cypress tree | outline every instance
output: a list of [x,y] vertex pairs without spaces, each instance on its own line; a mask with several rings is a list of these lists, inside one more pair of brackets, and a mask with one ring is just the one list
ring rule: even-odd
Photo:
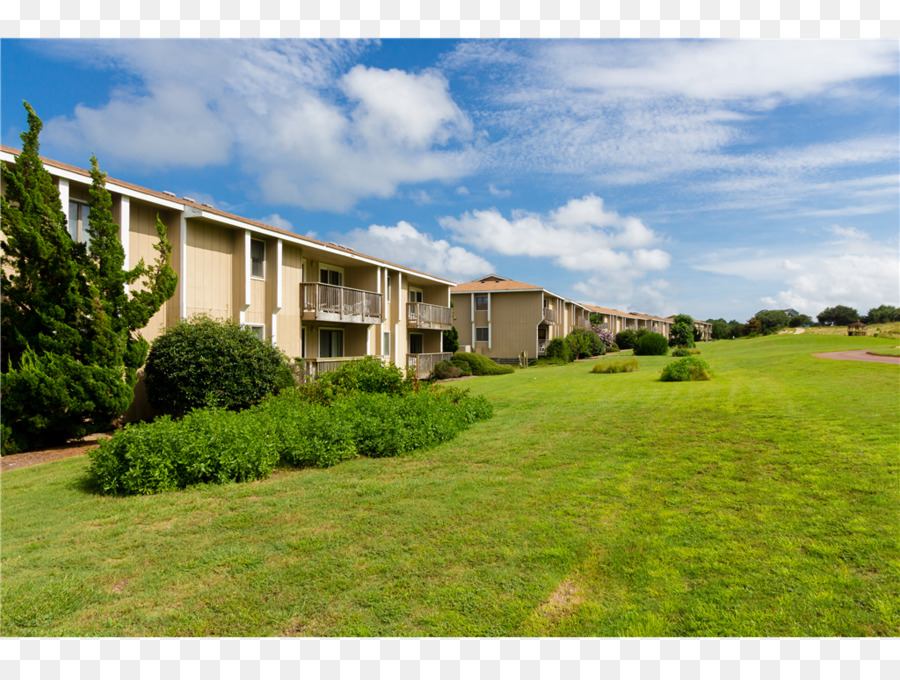
[[147,355],[148,345],[137,333],[174,292],[178,278],[168,264],[172,245],[165,239],[165,228],[157,217],[158,244],[154,244],[159,254],[151,267],[141,261],[134,269],[124,270],[124,253],[111,212],[112,202],[96,159],[92,157],[89,225],[90,246],[73,241],[68,232],[58,189],[40,159],[38,138],[43,124],[26,101],[29,129],[21,134],[24,149],[15,163],[1,167],[6,190],[2,199],[3,265],[0,327],[2,347],[3,452],[56,444],[104,428],[130,405],[138,371]]

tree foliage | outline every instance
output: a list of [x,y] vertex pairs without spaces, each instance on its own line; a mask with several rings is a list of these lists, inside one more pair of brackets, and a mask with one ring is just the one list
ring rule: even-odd
[[686,314],[678,314],[673,319],[673,323],[669,330],[670,338],[670,345],[681,347],[695,347],[694,321],[693,318]]
[[27,102],[29,130],[21,134],[23,149],[16,162],[2,167],[5,190],[2,202],[3,259],[2,348],[4,451],[54,444],[101,429],[129,406],[137,379],[137,371],[147,354],[147,343],[136,334],[173,294],[178,279],[169,265],[171,245],[166,241],[164,227],[158,223],[157,261],[149,267],[142,261],[131,270],[122,269],[126,259],[111,212],[112,203],[96,159],[92,155],[92,186],[90,191],[89,244],[75,242],[68,233],[66,217],[59,192],[39,157],[39,135],[43,124]]
[[859,321],[859,314],[855,309],[842,305],[827,308],[818,314],[817,317],[820,324],[830,326],[844,326]]
[[805,326],[809,326],[813,324],[813,319],[805,314],[799,314],[789,319],[789,327],[794,328]]
[[900,321],[900,307],[895,307],[885,304],[875,308],[871,308],[862,320],[868,324],[884,323]]
[[760,331],[764,334],[770,334],[788,326],[790,319],[784,311],[780,310],[761,310],[754,315],[760,325]]

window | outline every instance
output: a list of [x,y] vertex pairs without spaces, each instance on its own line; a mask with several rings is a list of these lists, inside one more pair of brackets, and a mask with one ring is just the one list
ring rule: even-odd
[[489,342],[489,327],[476,327],[475,332],[475,342]]
[[385,356],[389,356],[391,352],[390,353],[391,343],[391,332],[383,332],[383,341],[382,354]]
[[323,265],[319,265],[320,283],[338,286],[343,286],[343,270],[338,268],[334,268]]
[[488,296],[476,296],[475,298],[476,306],[476,310],[483,311],[488,309]]
[[305,358],[307,355],[307,339],[306,328],[301,328],[301,357]]
[[248,324],[247,327],[255,333],[259,339],[264,340],[265,338],[265,327],[262,325]]
[[265,253],[266,247],[265,242],[253,239],[251,242],[250,254],[251,260],[251,277],[261,279],[265,279]]
[[329,329],[321,329],[319,333],[319,358],[335,358],[343,356],[343,330]]
[[69,201],[69,209],[67,230],[73,240],[86,244],[90,243],[90,237],[88,231],[90,209],[87,204],[75,201]]
[[386,301],[391,302],[392,278],[390,274],[387,275],[386,292]]
[[413,303],[422,302],[423,300],[423,292],[421,289],[409,288],[409,302]]
[[409,338],[409,354],[421,354],[424,350],[424,344],[423,335],[420,333],[410,333]]

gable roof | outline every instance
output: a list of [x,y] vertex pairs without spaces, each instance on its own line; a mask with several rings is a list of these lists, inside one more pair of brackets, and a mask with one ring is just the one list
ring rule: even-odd
[[476,292],[519,291],[540,291],[544,289],[541,287],[499,276],[494,273],[479,279],[457,285],[451,288],[451,293]]

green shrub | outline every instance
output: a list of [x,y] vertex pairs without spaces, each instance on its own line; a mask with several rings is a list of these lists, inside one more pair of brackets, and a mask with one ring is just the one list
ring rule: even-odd
[[435,365],[435,366],[430,377],[435,380],[443,380],[457,378],[462,376],[462,371],[458,366],[454,365],[447,361],[442,361]]
[[607,352],[616,352],[620,351],[620,350],[619,346],[615,343],[614,343],[607,347]]
[[219,321],[200,315],[170,327],[152,343],[145,368],[145,377],[148,400],[155,407],[179,414],[207,406],[235,409],[245,408],[290,383],[290,372],[285,355],[270,343],[262,340],[251,330],[234,321]]
[[247,481],[267,477],[274,469],[278,461],[276,439],[268,430],[263,420],[223,409],[208,408],[195,410],[177,421],[165,415],[150,423],[130,425],[88,453],[91,460],[89,474],[104,493],[147,494],[176,489],[200,483],[222,483],[230,481]]
[[555,338],[548,343],[545,355],[547,359],[555,359],[562,360],[565,364],[574,360],[574,352],[571,344],[562,338]]
[[639,365],[637,359],[622,359],[610,362],[601,362],[595,363],[591,371],[594,374],[603,374],[633,372],[638,370]]
[[697,349],[693,349],[686,347],[677,347],[671,351],[671,356],[676,357],[685,357],[694,355],[702,353]]
[[538,367],[561,366],[566,364],[565,360],[558,358],[552,358],[540,357],[542,358],[529,360],[529,367]]
[[454,357],[449,360],[449,364],[457,368],[461,371],[460,376],[472,376],[472,370],[470,364],[465,360],[461,358]]
[[279,462],[284,465],[327,467],[358,455],[380,457],[396,455],[447,441],[475,422],[492,417],[492,405],[483,397],[471,397],[466,390],[446,389],[427,389],[405,394],[354,391],[327,404],[311,401],[303,390],[289,390],[241,412],[210,408],[196,409],[179,421],[165,415],[154,422],[129,426],[90,452],[90,476],[103,493],[146,494],[181,488],[194,484],[252,480],[267,477]]
[[590,330],[581,328],[575,328],[565,339],[572,347],[575,358],[587,358],[595,356],[600,356],[606,354],[606,347],[598,334]]
[[321,386],[331,386],[336,394],[346,394],[356,391],[368,393],[397,394],[408,393],[413,390],[413,381],[405,379],[402,370],[392,363],[385,363],[380,358],[373,356],[367,356],[360,359],[352,360],[341,365],[335,370],[323,374],[316,380]]
[[705,361],[696,357],[688,357],[676,360],[666,365],[662,372],[661,377],[661,381],[693,381],[708,380],[711,378],[709,366]]
[[486,356],[475,353],[457,352],[452,359],[458,359],[467,363],[472,375],[496,375],[512,373],[515,369],[511,366],[500,365]]
[[647,333],[646,329],[640,329],[636,330],[626,329],[616,334],[615,339],[615,344],[622,350],[633,349],[638,338],[639,338]]
[[656,333],[648,332],[635,340],[634,349],[634,355],[655,356],[665,356],[668,352],[669,348],[668,341],[663,335]]

